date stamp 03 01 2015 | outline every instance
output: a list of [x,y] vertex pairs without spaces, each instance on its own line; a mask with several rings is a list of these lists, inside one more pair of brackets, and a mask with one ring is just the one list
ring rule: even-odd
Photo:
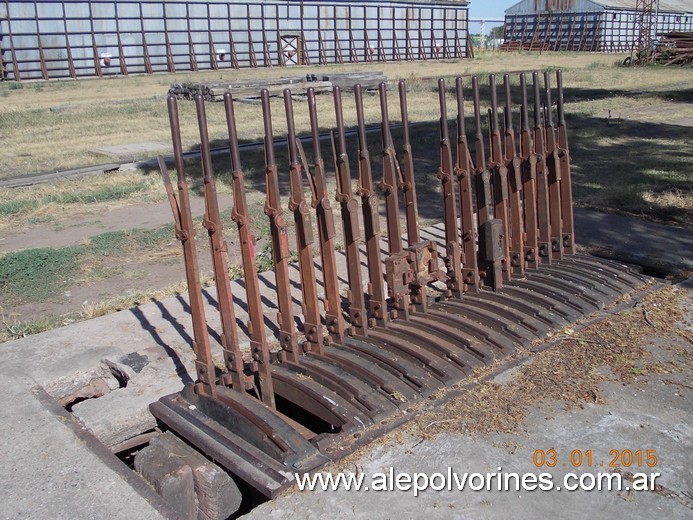
[[[594,467],[594,458],[593,451],[589,449],[585,450],[572,450],[567,458],[559,457],[557,450],[551,448],[546,450],[537,449],[533,452],[532,461],[536,468],[547,467],[552,468],[558,466],[561,460],[568,460],[568,462],[561,463],[561,467],[565,467],[569,464],[573,467],[579,467],[583,466]],[[623,450],[613,449],[609,451],[609,462],[607,466],[613,468],[626,467],[644,467],[653,468],[657,466],[658,460],[655,449],[649,449],[645,450],[641,449],[635,450],[625,449]]]

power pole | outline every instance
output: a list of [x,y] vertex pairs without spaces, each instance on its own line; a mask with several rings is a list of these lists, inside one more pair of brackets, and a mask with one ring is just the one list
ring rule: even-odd
[[633,64],[644,64],[650,61],[654,38],[653,32],[655,31],[657,21],[655,12],[658,8],[659,3],[658,0],[636,0],[636,10],[634,32],[636,38],[634,48],[636,52],[635,56],[630,59]]

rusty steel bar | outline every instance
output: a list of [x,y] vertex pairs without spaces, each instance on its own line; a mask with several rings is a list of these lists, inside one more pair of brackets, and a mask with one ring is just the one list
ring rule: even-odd
[[546,100],[545,121],[546,131],[548,179],[549,184],[550,218],[551,255],[553,259],[559,260],[563,257],[561,201],[561,167],[557,142],[556,137],[556,129],[554,126],[552,114],[552,104],[550,80],[550,75],[548,71],[544,71],[544,76],[545,96]]
[[[192,347],[195,354],[195,364],[198,382],[195,389],[199,392],[214,395],[216,391],[215,368],[212,358],[205,314],[200,275],[194,240],[195,233],[190,204],[188,185],[186,180],[177,103],[175,96],[170,95],[167,99],[169,118],[174,156],[177,175],[178,201],[174,201],[171,197],[173,193],[172,189],[167,187],[172,208],[175,203],[174,219],[179,225],[176,231],[176,238],[181,241],[184,253],[186,277],[188,287],[193,330],[193,340]],[[170,187],[171,182],[164,163],[160,161],[165,184]]]
[[246,301],[249,319],[247,326],[250,342],[252,362],[258,366],[252,371],[258,375],[260,395],[263,402],[272,408],[276,407],[272,382],[270,358],[266,337],[260,290],[254,250],[254,240],[250,226],[250,218],[244,183],[244,173],[241,164],[234,108],[231,92],[224,93],[224,102],[229,139],[229,145],[233,194],[233,205],[231,213],[231,218],[237,225],[239,237],[246,292]]
[[358,193],[361,197],[364,226],[364,237],[366,245],[367,261],[369,276],[369,315],[372,325],[384,326],[387,318],[387,305],[385,301],[385,294],[380,251],[380,224],[378,207],[379,203],[374,186],[371,167],[370,156],[367,145],[362,90],[360,85],[356,85],[354,89],[358,132],[358,168],[359,178]]
[[462,272],[461,260],[462,252],[458,237],[456,204],[453,186],[453,167],[451,146],[449,138],[447,114],[445,83],[442,78],[438,80],[438,88],[440,111],[440,163],[437,175],[441,183],[441,190],[443,198],[443,210],[447,275],[446,286],[447,284],[446,296],[459,298],[462,294]]
[[404,251],[402,244],[399,199],[399,190],[403,185],[403,176],[396,155],[390,128],[387,97],[387,87],[383,81],[378,85],[381,115],[382,159],[382,174],[380,186],[384,194],[389,255],[385,260],[385,269],[389,296],[392,302],[391,318],[401,317],[405,319],[409,319],[411,285],[413,281],[409,251]]
[[558,125],[557,129],[558,139],[558,151],[560,164],[561,178],[561,213],[563,226],[562,233],[562,244],[567,254],[575,254],[573,203],[570,164],[567,131],[564,106],[562,72],[556,70],[557,92],[557,103]]
[[264,130],[266,198],[263,212],[269,217],[272,242],[272,250],[278,307],[277,320],[279,328],[279,340],[283,351],[281,356],[293,362],[298,362],[301,353],[298,346],[291,295],[291,283],[288,269],[289,265],[289,249],[287,232],[281,207],[279,181],[274,151],[274,146],[269,95],[267,89],[262,89],[261,96]]
[[538,73],[533,71],[534,109],[534,120],[533,139],[534,145],[533,154],[536,159],[537,207],[538,217],[538,252],[541,263],[551,264],[551,242],[549,205],[548,172],[545,157],[546,149],[545,130],[542,119],[540,88]]
[[416,187],[413,158],[410,140],[406,92],[407,88],[405,80],[400,80],[398,85],[399,89],[401,117],[402,121],[403,157],[403,167],[401,171],[403,178],[401,189],[404,195],[405,210],[406,214],[407,236],[408,244],[411,246],[419,242],[420,238],[418,223],[418,215],[416,191]]
[[[399,177],[398,187],[402,193],[405,205],[405,212],[407,232],[407,251],[409,256],[407,260],[408,268],[411,272],[409,285],[409,297],[412,304],[421,312],[426,312],[429,300],[427,287],[428,283],[439,278],[437,250],[435,245],[431,240],[421,241],[420,237],[416,190],[416,183],[410,139],[406,92],[406,82],[402,79],[399,83],[399,92],[400,110],[402,121],[403,152],[404,166],[400,166],[395,155],[395,163]],[[390,134],[390,143],[392,139]]]
[[246,388],[244,377],[244,362],[240,349],[228,269],[228,246],[223,236],[223,227],[220,215],[215,181],[213,172],[204,100],[201,95],[196,95],[195,100],[200,140],[200,148],[204,187],[205,213],[202,224],[208,233],[220,317],[222,329],[221,342],[225,365],[230,376],[230,382],[234,390],[244,393]]
[[504,124],[505,128],[504,143],[504,159],[508,168],[509,188],[510,232],[509,247],[510,263],[509,268],[512,272],[520,277],[524,276],[525,270],[523,257],[524,243],[524,229],[522,209],[522,163],[517,154],[513,124],[511,90],[509,74],[504,74],[505,105],[504,110]]
[[387,88],[384,82],[381,82],[378,87],[380,100],[381,116],[382,158],[382,176],[380,186],[384,194],[386,213],[388,247],[390,255],[403,252],[400,222],[400,213],[397,183],[400,177],[389,127],[389,119],[387,101]]
[[472,87],[475,121],[475,150],[476,166],[475,170],[478,223],[479,227],[487,221],[493,218],[492,207],[491,184],[490,173],[486,165],[484,144],[482,128],[479,88],[477,76],[472,76]]
[[539,261],[538,252],[538,232],[536,186],[536,177],[537,157],[532,153],[533,145],[529,122],[527,87],[525,73],[520,73],[521,92],[522,96],[521,117],[520,157],[523,163],[523,189],[525,217],[524,221],[526,234],[524,248],[524,259],[527,268],[537,268]]
[[509,197],[508,182],[508,169],[503,157],[501,142],[502,142],[498,116],[498,107],[496,78],[494,74],[489,74],[489,84],[491,99],[490,136],[490,155],[491,161],[488,168],[492,170],[494,202],[494,216],[502,221],[501,254],[503,255],[502,266],[503,279],[507,281],[511,276],[509,245],[509,233],[510,229],[508,201]]
[[314,240],[309,208],[306,202],[303,185],[303,177],[298,155],[292,100],[292,95],[290,89],[284,89],[283,95],[287,125],[289,168],[290,195],[288,207],[293,212],[296,234],[296,241],[299,257],[299,267],[303,300],[304,332],[307,341],[303,346],[304,350],[322,354],[323,348],[323,337],[315,269],[313,259],[313,246]]
[[456,81],[457,121],[457,136],[456,165],[454,171],[458,186],[458,194],[460,209],[460,230],[463,258],[462,273],[465,291],[477,292],[479,288],[479,274],[476,247],[477,233],[476,229],[472,186],[473,164],[469,150],[465,124],[463,82],[462,77],[457,76]]
[[360,230],[358,218],[358,202],[354,196],[351,181],[351,177],[344,130],[341,90],[337,85],[333,91],[337,132],[337,142],[335,146],[334,134],[332,134],[333,152],[337,184],[337,192],[336,199],[340,204],[346,253],[349,290],[348,295],[351,330],[352,335],[367,336],[367,316],[360,265],[361,265],[359,246]]
[[475,136],[476,174],[477,183],[476,188],[479,237],[480,277],[484,284],[488,285],[495,289],[501,288],[503,279],[502,268],[503,253],[505,237],[503,236],[502,221],[495,218],[494,211],[491,173],[486,162],[484,143],[481,120],[481,111],[478,78],[474,75],[472,82],[476,132]]
[[[313,170],[312,173],[306,162],[305,169],[310,181],[312,196],[312,206],[316,211],[322,266],[323,282],[325,289],[325,298],[324,305],[326,326],[332,340],[340,344],[343,340],[345,323],[341,310],[341,299],[339,293],[339,285],[334,246],[334,238],[336,234],[333,211],[329,199],[324,163],[321,150],[317,109],[314,88],[308,88],[307,95],[313,147]],[[300,145],[300,139],[296,143]]]

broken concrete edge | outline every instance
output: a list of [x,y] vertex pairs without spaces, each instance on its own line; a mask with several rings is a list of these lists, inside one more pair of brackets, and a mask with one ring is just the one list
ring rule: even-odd
[[693,275],[693,271],[689,268],[672,262],[668,262],[660,258],[635,254],[634,252],[607,248],[599,246],[578,245],[585,252],[596,257],[624,263],[647,275],[654,276],[670,280],[675,283],[687,279]]
[[179,515],[138,475],[126,466],[75,418],[68,412],[40,386],[34,386],[31,390],[32,394],[42,407],[52,414],[57,420],[68,427],[77,438],[109,468],[125,481],[149,504],[159,513],[163,516],[175,520],[179,520]]

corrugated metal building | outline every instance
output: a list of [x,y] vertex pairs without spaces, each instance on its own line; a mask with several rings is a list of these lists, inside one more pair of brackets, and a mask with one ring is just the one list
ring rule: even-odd
[[58,0],[54,1],[0,1],[0,78],[13,80],[97,76],[120,74],[188,71],[248,67],[259,67],[375,61],[418,60],[467,57],[467,0],[325,0],[321,1],[273,0],[210,0],[174,1],[107,0],[85,1]]
[[[636,0],[523,0],[505,11],[505,35],[506,47],[512,42],[517,42],[525,48],[556,50],[571,50],[613,52],[621,52],[635,50],[638,36],[636,26]],[[660,34],[675,31],[693,31],[693,0],[660,0],[656,32]]]

